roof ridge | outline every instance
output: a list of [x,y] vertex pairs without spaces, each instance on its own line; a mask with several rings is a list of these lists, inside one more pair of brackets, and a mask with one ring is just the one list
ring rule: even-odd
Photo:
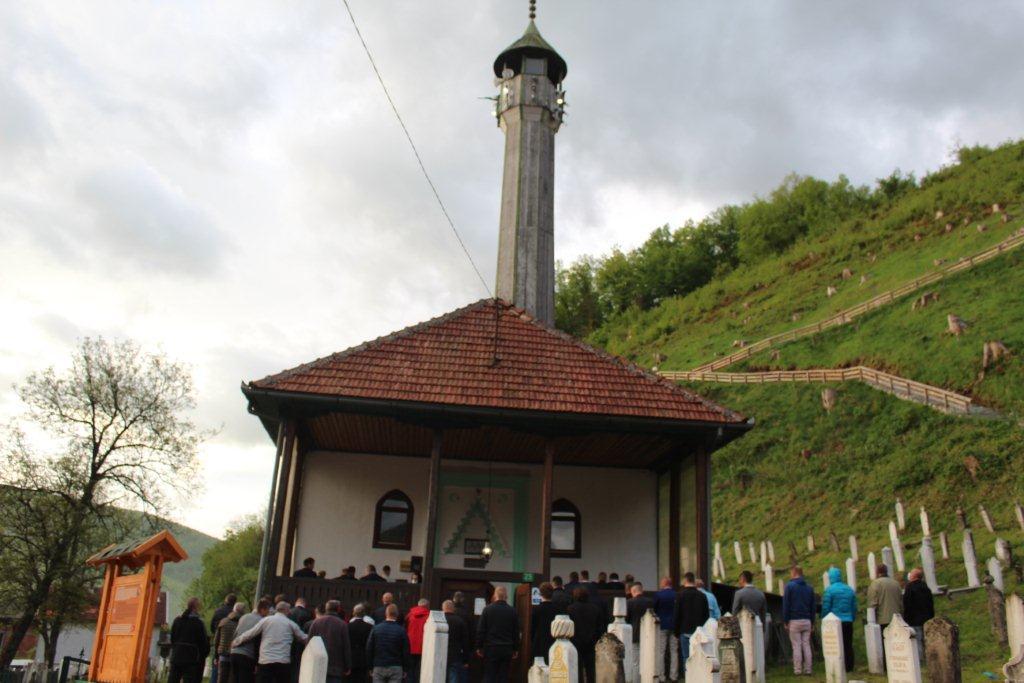
[[371,349],[389,341],[393,341],[434,326],[440,324],[485,304],[491,304],[497,301],[509,306],[507,302],[493,298],[484,298],[443,314],[389,333],[376,338],[314,360],[247,383],[251,385],[258,383],[273,383],[287,379],[293,375],[313,369],[325,363],[343,359],[349,355]]

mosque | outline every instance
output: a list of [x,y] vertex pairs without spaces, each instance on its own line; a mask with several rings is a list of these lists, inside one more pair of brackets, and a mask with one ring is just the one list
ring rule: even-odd
[[[508,586],[519,610],[529,610],[530,588],[552,576],[583,569],[631,574],[651,588],[662,575],[678,580],[686,570],[710,578],[710,472],[712,452],[751,429],[752,420],[618,358],[602,352],[554,328],[554,142],[564,118],[567,63],[539,33],[532,10],[526,33],[498,55],[493,65],[497,94],[494,114],[505,138],[495,299],[482,300],[395,333],[243,385],[250,413],[259,418],[278,449],[260,581],[261,592],[376,601],[384,590],[393,591],[403,603],[427,596],[433,605],[456,590],[485,599],[499,583]],[[394,567],[390,582],[332,581],[346,565]],[[328,579],[293,578],[291,573],[310,555]]]

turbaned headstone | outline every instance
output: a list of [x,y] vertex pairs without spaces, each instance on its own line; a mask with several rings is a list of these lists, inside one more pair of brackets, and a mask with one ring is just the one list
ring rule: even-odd
[[626,621],[627,609],[627,602],[625,597],[615,597],[613,603],[613,613],[614,619],[613,623],[608,625],[607,631],[615,635],[624,646],[624,652],[623,663],[625,679],[628,683],[635,683],[638,677],[638,668],[633,645],[633,633],[632,626]]
[[557,615],[551,624],[551,633],[555,641],[549,649],[549,657],[548,678],[551,683],[579,683],[579,665],[578,652],[570,640],[574,634],[574,622],[566,615]]
[[946,617],[940,616],[927,621],[924,625],[925,645],[925,653],[929,679],[930,683],[962,683],[958,627]]

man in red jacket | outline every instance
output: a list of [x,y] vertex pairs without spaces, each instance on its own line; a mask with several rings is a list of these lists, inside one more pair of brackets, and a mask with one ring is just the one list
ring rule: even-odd
[[410,644],[410,652],[412,661],[408,677],[408,681],[415,682],[419,680],[423,646],[424,627],[430,613],[428,599],[420,599],[415,607],[410,610],[406,616],[406,629]]

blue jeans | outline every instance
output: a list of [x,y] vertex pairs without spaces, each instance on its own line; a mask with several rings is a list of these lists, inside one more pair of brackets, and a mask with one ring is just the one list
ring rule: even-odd
[[446,683],[467,683],[468,679],[468,670],[462,662],[454,662],[447,665],[447,676]]
[[688,658],[690,646],[690,640],[692,633],[688,634],[680,634],[680,673],[685,677],[685,663]]

